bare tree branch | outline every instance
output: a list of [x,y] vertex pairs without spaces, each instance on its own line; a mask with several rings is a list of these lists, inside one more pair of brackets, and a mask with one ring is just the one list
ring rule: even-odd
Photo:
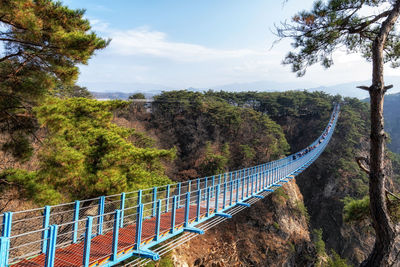
[[370,171],[368,167],[364,165],[362,161],[367,162],[369,161],[369,159],[365,157],[356,157],[356,161],[359,167],[368,174],[370,173]]

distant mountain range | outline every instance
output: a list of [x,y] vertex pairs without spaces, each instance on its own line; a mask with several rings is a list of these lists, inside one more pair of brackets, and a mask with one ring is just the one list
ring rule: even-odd
[[[282,83],[271,81],[255,81],[257,82],[241,83],[237,83],[215,86],[208,88],[195,88],[191,87],[186,89],[192,91],[205,91],[210,89],[218,91],[220,90],[236,92],[245,91],[264,91],[269,92],[276,91],[297,90],[322,91],[334,95],[339,94],[346,97],[356,97],[360,99],[363,99],[369,96],[367,92],[357,88],[357,86],[364,85],[370,85],[371,81],[360,81],[340,84],[329,86],[320,86],[306,82],[296,82]],[[177,88],[155,84],[135,83],[86,83],[82,84],[90,89],[96,88],[96,90],[91,91],[97,99],[126,99],[131,95],[139,92],[144,93],[147,98],[150,98],[155,95],[159,94],[163,91],[178,90],[184,88]],[[388,76],[386,79],[386,84],[393,84],[394,88],[388,93],[393,93],[400,92],[400,77],[392,76]]]

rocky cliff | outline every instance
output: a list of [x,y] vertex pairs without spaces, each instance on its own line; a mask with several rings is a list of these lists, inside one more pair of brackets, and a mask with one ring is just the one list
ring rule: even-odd
[[313,266],[316,261],[316,251],[309,230],[307,212],[303,203],[303,198],[295,181],[286,184],[280,189],[269,195],[264,199],[259,201],[250,207],[240,212],[231,219],[221,223],[204,234],[175,249],[171,255],[175,266],[302,266]]

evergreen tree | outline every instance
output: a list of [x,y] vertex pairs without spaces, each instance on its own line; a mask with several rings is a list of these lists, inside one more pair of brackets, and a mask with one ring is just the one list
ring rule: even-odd
[[135,93],[134,95],[133,93],[130,97],[129,95],[129,100],[142,99],[146,99],[145,95],[142,93]]
[[56,86],[56,87],[53,91],[53,95],[57,97],[64,98],[80,97],[87,98],[93,98],[93,96],[87,88],[77,85],[66,85],[60,84]]
[[[299,76],[305,75],[306,68],[318,62],[327,68],[333,65],[332,53],[338,48],[345,47],[349,53],[360,53],[368,60],[372,62],[372,86],[359,86],[370,93],[371,118],[370,155],[369,159],[359,159],[359,165],[369,173],[369,189],[371,217],[376,236],[374,248],[368,258],[363,262],[361,266],[387,266],[389,262],[389,255],[394,245],[395,229],[388,212],[385,196],[384,150],[386,136],[383,125],[383,105],[385,92],[393,86],[385,86],[383,72],[385,63],[391,63],[392,67],[398,67],[400,63],[400,37],[396,27],[400,13],[400,0],[330,0],[326,1],[316,0],[311,11],[302,11],[295,15],[289,23],[283,23],[277,30],[277,36],[293,38],[295,51],[288,54],[283,63],[291,65],[293,70]],[[369,166],[362,164],[367,162]]]
[[95,33],[91,32],[89,21],[83,18],[84,10],[72,10],[58,2],[54,2],[50,0],[1,0],[0,5],[0,24],[2,28],[0,32],[0,40],[3,46],[0,56],[0,132],[9,137],[8,141],[1,146],[6,150],[12,151],[18,148],[20,152],[13,155],[23,157],[31,150],[20,148],[30,143],[26,140],[34,130],[37,125],[32,114],[32,107],[36,106],[43,96],[53,88],[56,82],[61,84],[72,85],[76,79],[78,74],[77,64],[87,64],[88,60],[96,50],[107,47],[108,41],[98,37]]
[[38,182],[59,193],[68,200],[89,198],[145,188],[166,184],[170,181],[165,175],[161,160],[172,159],[175,154],[174,150],[160,150],[152,147],[146,136],[131,129],[120,127],[112,122],[112,111],[128,103],[119,101],[100,101],[83,98],[70,98],[66,99],[48,98],[43,105],[35,109],[41,125],[47,128],[48,135],[39,152],[39,159],[40,165],[36,177]]

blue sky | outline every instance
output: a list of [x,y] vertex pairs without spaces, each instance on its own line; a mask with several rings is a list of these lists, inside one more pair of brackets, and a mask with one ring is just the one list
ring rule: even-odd
[[[72,8],[86,8],[86,17],[91,21],[94,31],[101,36],[112,39],[110,46],[96,53],[87,66],[80,66],[81,74],[79,84],[86,86],[93,91],[128,91],[147,84],[155,84],[170,88],[186,88],[190,87],[207,88],[224,84],[252,82],[265,80],[279,82],[295,82],[303,86],[329,85],[359,80],[367,80],[370,76],[370,66],[357,55],[350,55],[340,52],[335,55],[336,65],[328,71],[319,66],[311,67],[305,77],[300,79],[290,72],[290,66],[281,66],[281,61],[290,49],[290,40],[282,41],[272,47],[273,42],[278,38],[271,33],[275,25],[289,18],[299,10],[312,7],[312,0],[290,1],[283,5],[283,1],[269,0],[115,0],[65,0],[62,2]],[[396,70],[387,72],[390,75],[396,75]]]

